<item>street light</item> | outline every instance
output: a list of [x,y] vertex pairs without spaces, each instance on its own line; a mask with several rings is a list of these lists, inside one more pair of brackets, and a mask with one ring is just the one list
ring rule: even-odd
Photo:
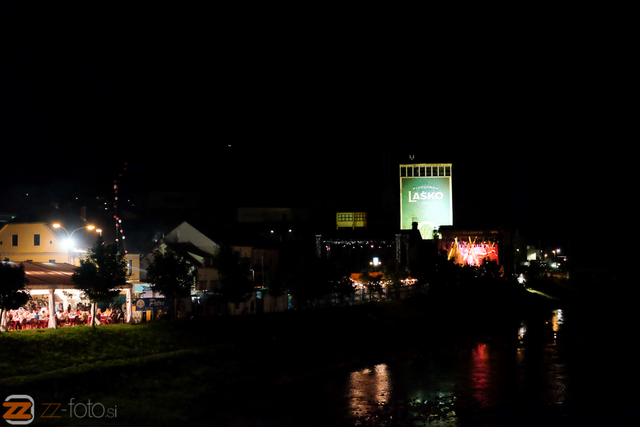
[[[55,223],[51,225],[56,229],[60,229],[64,230],[67,236],[67,240],[62,244],[67,248],[68,252],[68,264],[71,260],[71,252],[73,245],[71,238],[73,234],[80,230],[84,229],[93,230],[97,228],[93,225],[89,225],[77,228],[70,233],[69,234],[68,230],[59,223]],[[102,230],[98,229],[95,231],[101,233]]]
[[[71,235],[72,235],[79,230],[84,229],[94,230],[96,227],[93,225],[86,225],[88,226],[80,227],[72,231]],[[55,229],[62,228],[68,235],[68,231],[59,223],[54,223],[53,226]]]

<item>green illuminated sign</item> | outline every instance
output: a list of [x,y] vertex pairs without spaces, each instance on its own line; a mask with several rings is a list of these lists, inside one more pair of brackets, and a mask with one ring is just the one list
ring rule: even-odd
[[413,221],[417,223],[423,239],[433,239],[433,230],[443,225],[453,225],[452,204],[451,176],[433,176],[429,177],[421,176],[408,177],[401,175],[400,181],[401,203],[401,229],[411,229]]

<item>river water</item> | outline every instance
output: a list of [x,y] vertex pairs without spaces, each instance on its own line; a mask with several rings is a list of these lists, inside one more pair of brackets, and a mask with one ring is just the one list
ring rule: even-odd
[[541,426],[634,425],[630,420],[635,410],[624,405],[615,407],[617,400],[606,397],[619,392],[613,382],[606,381],[607,375],[591,374],[593,358],[586,354],[584,358],[579,352],[590,352],[584,345],[577,352],[564,334],[565,312],[559,308],[531,320],[524,319],[512,338],[486,336],[441,354],[423,355],[364,366],[282,387],[271,395],[234,409],[216,419],[215,425],[242,426],[337,426],[345,425],[380,426]]

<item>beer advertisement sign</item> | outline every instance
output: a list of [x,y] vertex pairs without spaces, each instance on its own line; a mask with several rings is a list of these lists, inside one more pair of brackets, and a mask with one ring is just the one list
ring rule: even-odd
[[453,225],[451,175],[451,164],[446,168],[435,165],[403,165],[405,169],[401,169],[400,185],[401,207],[401,229],[408,230],[412,228],[412,223],[416,222],[423,239],[432,239],[434,230],[443,225]]

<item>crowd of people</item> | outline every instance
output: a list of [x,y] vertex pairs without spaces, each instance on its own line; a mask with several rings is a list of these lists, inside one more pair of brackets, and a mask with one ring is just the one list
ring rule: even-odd
[[[52,314],[46,304],[41,305],[33,304],[32,305],[8,311],[6,317],[7,330],[32,329],[47,328]],[[91,323],[90,304],[78,303],[73,309],[69,303],[65,310],[62,304],[56,304],[53,311],[57,327],[65,326],[86,325]],[[121,323],[124,321],[124,312],[119,308],[112,309],[108,306],[103,313],[100,308],[97,309],[95,323],[95,325]]]

